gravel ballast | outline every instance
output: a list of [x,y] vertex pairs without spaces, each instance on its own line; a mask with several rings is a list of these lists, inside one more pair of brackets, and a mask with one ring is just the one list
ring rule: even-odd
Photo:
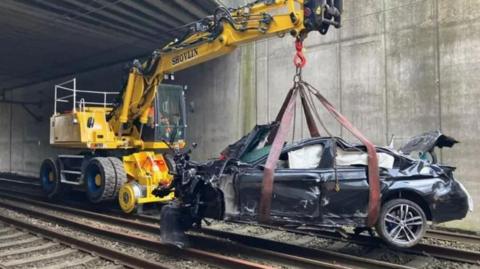
[[58,232],[69,235],[82,240],[86,240],[90,242],[134,256],[143,258],[147,260],[158,262],[168,267],[175,268],[199,268],[203,269],[216,268],[216,267],[191,260],[187,260],[176,257],[171,257],[159,254],[154,251],[112,240],[87,233],[76,230],[65,226],[39,219],[20,213],[13,211],[9,209],[0,207],[0,214],[5,216],[14,218],[23,221]]

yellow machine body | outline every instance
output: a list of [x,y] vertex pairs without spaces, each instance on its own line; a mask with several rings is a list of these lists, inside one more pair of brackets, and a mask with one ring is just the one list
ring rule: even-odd
[[[161,198],[152,195],[153,189],[160,185],[165,185],[171,183],[172,177],[169,173],[168,167],[162,154],[156,154],[153,152],[147,151],[143,151],[127,156],[123,157],[123,161],[126,173],[132,179],[120,189],[119,198],[120,205],[123,211],[129,213],[134,210],[136,205],[141,204],[157,202],[164,202],[169,201],[174,198],[173,193]],[[134,189],[138,187],[138,191]]]
[[103,149],[117,149],[121,141],[117,141],[116,136],[106,120],[105,115],[112,109],[110,108],[86,107],[84,111],[80,111],[54,115],[51,117],[50,124],[50,144],[63,147],[76,148]]
[[[140,139],[134,139],[138,135],[117,137],[108,121],[106,120],[106,116],[113,108],[93,107],[85,107],[84,111],[79,111],[53,115],[50,120],[50,144],[67,148],[82,149],[80,148],[97,149],[127,149],[132,147],[137,147],[143,149],[168,149],[168,145],[163,141],[145,142]],[[182,140],[175,142],[173,146],[183,148],[186,143]]]

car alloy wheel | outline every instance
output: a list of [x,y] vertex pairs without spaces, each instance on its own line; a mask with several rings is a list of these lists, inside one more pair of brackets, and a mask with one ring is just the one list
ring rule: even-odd
[[382,208],[381,214],[377,224],[377,230],[382,238],[391,245],[397,247],[410,247],[418,243],[426,232],[426,217],[421,207],[411,201],[403,199],[395,199],[386,203]]

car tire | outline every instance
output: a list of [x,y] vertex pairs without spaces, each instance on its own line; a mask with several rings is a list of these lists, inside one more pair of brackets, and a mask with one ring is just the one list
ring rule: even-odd
[[401,248],[408,248],[417,244],[423,237],[426,231],[427,225],[427,219],[424,211],[419,205],[412,201],[404,199],[394,199],[385,203],[382,207],[376,226],[376,230],[380,237],[388,244],[394,247]]

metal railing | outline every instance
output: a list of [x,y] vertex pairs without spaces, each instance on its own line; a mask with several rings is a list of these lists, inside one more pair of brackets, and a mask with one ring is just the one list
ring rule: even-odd
[[[55,89],[54,114],[57,114],[58,103],[72,103],[72,112],[77,112],[77,104],[80,111],[84,111],[86,105],[90,105],[103,106],[105,109],[107,106],[111,106],[114,104],[107,101],[109,95],[116,95],[120,94],[117,92],[93,91],[79,90],[76,87],[76,77],[60,84],[55,84]],[[103,96],[103,102],[86,101],[84,96],[90,94]],[[67,95],[61,96],[60,92],[67,92]]]

